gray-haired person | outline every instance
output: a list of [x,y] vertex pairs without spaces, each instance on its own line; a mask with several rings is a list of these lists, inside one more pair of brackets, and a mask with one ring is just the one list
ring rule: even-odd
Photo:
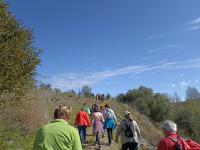
[[118,142],[119,135],[121,135],[122,150],[136,150],[138,147],[139,140],[141,139],[141,135],[140,130],[137,123],[133,118],[130,112],[129,111],[125,111],[124,115],[125,119],[122,121],[121,122],[117,130],[115,141],[117,144]]
[[160,141],[157,147],[157,150],[175,150],[175,144],[177,144],[170,139],[177,139],[178,137],[177,133],[176,135],[177,130],[177,126],[176,123],[170,120],[168,120],[164,121],[161,125],[161,127],[163,131],[165,137],[162,139]]

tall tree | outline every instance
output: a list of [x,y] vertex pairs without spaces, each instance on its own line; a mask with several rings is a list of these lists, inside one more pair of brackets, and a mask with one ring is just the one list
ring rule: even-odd
[[181,101],[181,99],[177,93],[178,92],[174,92],[174,95],[172,96],[171,97],[172,102],[176,103]]
[[2,1],[0,1],[0,97],[1,97],[7,93],[11,93],[15,95],[17,95],[21,94],[26,90],[27,86],[33,84],[33,80],[35,73],[36,66],[40,63],[39,54],[39,50],[33,46],[33,35],[31,30],[24,27],[20,21],[16,20],[14,16],[9,12],[8,11],[8,5],[6,4]]
[[189,100],[200,100],[200,92],[194,87],[188,87],[186,91],[186,99]]
[[85,98],[89,98],[91,93],[91,88],[87,85],[83,85],[82,89],[82,93]]

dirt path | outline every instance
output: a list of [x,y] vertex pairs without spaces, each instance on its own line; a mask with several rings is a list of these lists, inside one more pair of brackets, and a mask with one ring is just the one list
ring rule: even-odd
[[[83,149],[86,150],[99,150],[98,145],[96,147],[95,142],[95,135],[92,135],[92,127],[88,129],[87,128],[87,132],[90,134],[87,136],[88,144],[83,144]],[[112,144],[112,146],[107,146],[108,142],[108,139],[106,133],[104,138],[101,137],[103,136],[100,136],[101,144],[101,149],[104,150],[119,150],[119,145],[115,143]]]
[[[88,132],[87,139],[88,143],[87,144],[83,144],[83,150],[99,150],[98,145],[96,147],[95,142],[95,135],[92,134],[92,127],[91,127],[87,129],[87,134]],[[108,146],[107,143],[108,145],[108,140],[107,135],[105,132],[105,136],[103,139],[101,135],[100,137],[101,143],[101,150],[120,150],[120,147],[121,145],[119,141],[119,144],[113,143],[112,146]],[[138,149],[139,150],[155,150],[156,148],[150,144],[147,140],[143,139],[140,141],[142,142],[142,146],[140,145]],[[120,139],[118,140],[120,141]]]

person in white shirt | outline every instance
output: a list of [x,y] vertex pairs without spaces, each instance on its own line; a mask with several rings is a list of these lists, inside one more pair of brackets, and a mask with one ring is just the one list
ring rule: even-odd
[[128,150],[126,149],[133,150],[137,150],[139,141],[141,139],[141,135],[140,130],[137,123],[133,118],[130,112],[129,111],[125,111],[124,115],[125,119],[121,121],[120,125],[117,130],[115,141],[117,144],[118,142],[119,135],[121,135],[121,138],[122,150]]
[[117,119],[114,112],[107,103],[105,106],[105,108],[103,113],[105,121],[104,124],[104,129],[106,129],[108,134],[108,146],[112,146],[113,140],[113,129],[115,129],[117,123]]

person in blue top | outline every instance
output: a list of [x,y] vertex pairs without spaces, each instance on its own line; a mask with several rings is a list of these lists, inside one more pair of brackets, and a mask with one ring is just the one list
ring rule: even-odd
[[108,134],[108,146],[112,146],[113,140],[113,130],[116,126],[117,123],[117,119],[114,112],[107,103],[105,106],[104,112],[103,110],[103,115],[105,120],[104,125],[104,129],[106,129]]

